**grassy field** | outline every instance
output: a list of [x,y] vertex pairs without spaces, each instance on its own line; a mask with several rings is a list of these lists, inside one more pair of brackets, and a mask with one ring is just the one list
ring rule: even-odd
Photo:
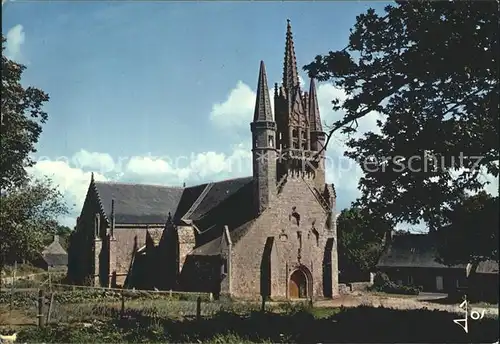
[[224,301],[210,301],[205,298],[202,303],[200,320],[196,318],[196,302],[193,296],[172,296],[142,294],[126,297],[125,312],[121,314],[121,300],[118,293],[106,292],[67,292],[56,294],[50,323],[42,329],[36,327],[36,293],[18,293],[11,299],[8,293],[0,294],[0,325],[0,334],[18,332],[18,341],[25,343],[43,342],[48,343],[74,342],[97,343],[147,342],[180,343],[277,343],[340,343],[421,342],[466,343],[477,342],[492,343],[498,339],[498,319],[488,317],[478,321],[469,320],[469,334],[452,321],[458,316],[447,312],[424,310],[400,310],[362,306],[350,308],[315,307],[311,308],[302,303],[274,303],[261,312],[259,303],[251,303]]

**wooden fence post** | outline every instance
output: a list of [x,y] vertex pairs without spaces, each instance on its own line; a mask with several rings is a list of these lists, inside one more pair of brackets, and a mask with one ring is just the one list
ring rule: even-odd
[[196,316],[197,320],[200,320],[201,318],[201,296],[198,296],[197,301]]
[[48,324],[50,323],[50,319],[52,311],[54,300],[54,296],[55,292],[52,292],[51,295],[49,306],[49,308],[47,314],[47,318],[46,323]]
[[121,306],[120,317],[122,318],[124,317],[125,309],[125,301],[124,292],[122,288],[121,295]]
[[38,320],[38,326],[40,327],[44,327],[45,323],[44,320],[44,301],[45,303],[44,290],[42,289],[39,290],[38,307],[38,316],[37,314]]

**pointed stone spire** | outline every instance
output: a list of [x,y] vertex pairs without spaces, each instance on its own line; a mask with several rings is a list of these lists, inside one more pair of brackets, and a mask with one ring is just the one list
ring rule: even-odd
[[91,182],[95,181],[94,180],[94,174],[95,173],[91,172]]
[[299,125],[305,123],[303,122],[307,122],[305,114],[306,114],[300,90],[297,87],[293,93],[292,92],[293,101],[291,109],[292,117],[292,121],[295,125]]
[[261,60],[258,82],[255,110],[254,113],[254,122],[260,122],[265,121],[272,122],[274,121],[272,112],[268,86],[267,79],[264,62]]
[[286,41],[284,62],[283,77],[283,86],[287,92],[291,93],[295,87],[299,85],[298,73],[297,66],[296,58],[294,49],[293,36],[292,34],[290,21],[291,20],[287,19],[287,24]]
[[309,106],[309,114],[310,130],[313,132],[323,132],[321,121],[318,102],[314,78],[311,78],[310,84],[309,97],[308,108]]

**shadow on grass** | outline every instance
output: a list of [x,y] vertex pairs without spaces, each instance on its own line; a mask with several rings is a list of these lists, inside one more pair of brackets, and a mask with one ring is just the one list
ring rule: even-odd
[[499,338],[499,330],[498,319],[483,319],[479,321],[469,321],[469,334],[452,321],[458,316],[446,312],[423,310],[399,310],[365,307],[339,309],[334,315],[315,317],[315,310],[300,310],[287,314],[253,312],[243,315],[227,312],[220,312],[210,318],[197,320],[193,319],[175,320],[156,317],[155,314],[129,310],[126,319],[111,321],[98,328],[82,329],[59,328],[34,329],[21,333],[20,340],[27,342],[142,342],[210,342],[221,343],[238,341],[243,342],[329,343],[359,343],[414,342],[467,343],[476,342],[493,343]]
[[419,299],[419,301],[424,302],[436,304],[447,305],[459,305],[462,301],[463,303],[463,297],[461,296],[454,296],[450,295],[445,297],[439,298],[423,298]]

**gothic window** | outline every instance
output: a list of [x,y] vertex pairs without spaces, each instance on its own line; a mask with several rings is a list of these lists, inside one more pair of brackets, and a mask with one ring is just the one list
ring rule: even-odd
[[297,141],[294,141],[293,143],[293,147],[294,149],[298,149],[299,147],[299,145]]
[[227,276],[228,272],[227,263],[227,259],[223,259],[222,261],[221,268],[221,275],[224,276],[222,277]]
[[296,207],[294,206],[292,209],[291,217],[293,217],[296,221],[296,223],[299,227],[300,225],[300,214],[296,211]]
[[268,138],[269,143],[269,147],[274,147],[274,140],[272,135],[269,135]]
[[319,246],[319,234],[317,230],[313,227],[312,232],[314,234],[317,246]]
[[298,133],[297,129],[293,129],[292,132],[292,136],[293,138],[297,138],[298,137]]
[[100,227],[100,215],[97,213],[95,216],[94,231],[95,229],[95,237],[97,238],[99,237]]
[[297,232],[297,236],[299,243],[299,249],[303,248],[302,247],[302,232],[298,231]]

